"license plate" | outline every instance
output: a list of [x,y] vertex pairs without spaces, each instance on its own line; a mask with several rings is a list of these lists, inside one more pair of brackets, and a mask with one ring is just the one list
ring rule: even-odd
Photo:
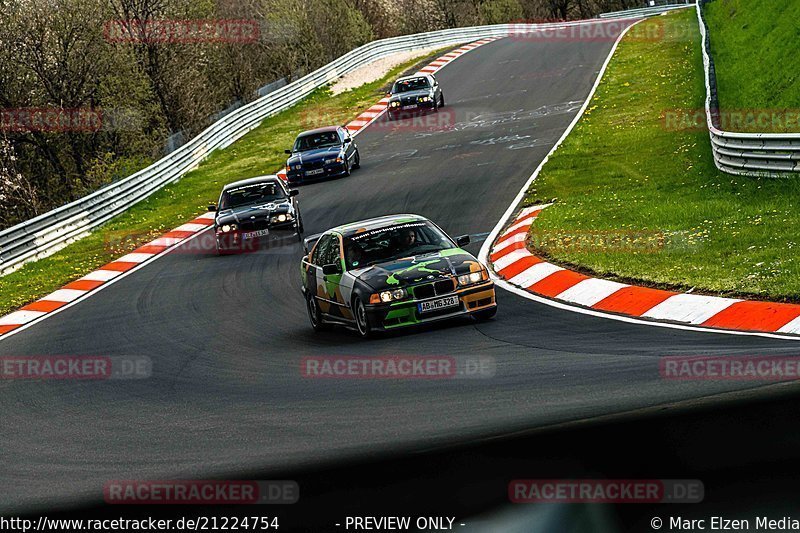
[[402,107],[405,109],[415,109],[419,106],[416,104],[409,104],[411,105],[406,105]]
[[421,313],[434,311],[446,308],[459,306],[460,302],[458,296],[451,296],[443,298],[418,303],[418,308]]
[[256,238],[263,236],[268,235],[269,231],[268,229],[262,229],[264,230],[260,230],[252,232],[243,233],[243,239],[246,240]]
[[310,170],[305,172],[305,175],[308,176],[316,175],[321,174],[324,172],[324,169],[313,169],[315,170]]

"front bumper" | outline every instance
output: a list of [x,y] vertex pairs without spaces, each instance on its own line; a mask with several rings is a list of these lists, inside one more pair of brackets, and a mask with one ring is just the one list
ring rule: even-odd
[[[493,281],[487,281],[479,284],[461,289],[449,294],[418,300],[411,299],[394,303],[365,305],[367,317],[372,328],[381,331],[385,331],[444,320],[462,316],[467,316],[479,311],[490,309],[496,306],[495,288]],[[459,306],[446,308],[440,310],[427,312],[420,312],[418,306],[420,302],[438,299],[454,295],[459,296]]]
[[325,165],[322,169],[322,173],[311,175],[306,175],[306,170],[291,170],[287,172],[286,177],[289,184],[300,184],[344,175],[346,171],[345,162],[340,163],[333,163]]
[[426,102],[418,102],[415,108],[410,108],[402,106],[394,107],[388,107],[387,112],[393,117],[414,115],[415,114],[432,110],[434,106],[434,101],[428,101]]
[[300,236],[296,223],[293,221],[280,224],[272,225],[267,228],[268,234],[249,238],[244,238],[244,234],[251,232],[234,231],[215,234],[217,248],[220,252],[231,253],[229,254],[263,252],[273,248],[278,248],[289,242],[296,242]]

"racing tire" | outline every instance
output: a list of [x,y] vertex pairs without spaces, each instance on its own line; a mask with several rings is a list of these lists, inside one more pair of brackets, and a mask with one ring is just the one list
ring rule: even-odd
[[349,177],[351,174],[351,169],[350,164],[345,154],[344,162],[343,165],[344,163],[343,177]]
[[321,312],[314,296],[310,292],[306,294],[306,306],[310,322],[312,329],[316,332],[326,331],[330,329],[329,325],[325,324],[322,318]]
[[497,306],[476,312],[471,315],[479,322],[484,322],[490,320],[496,316],[497,310]]
[[358,151],[359,150],[356,150],[354,159],[354,163],[352,167],[354,169],[359,169],[360,167],[360,155]]
[[440,94],[440,99],[439,106],[440,108],[445,106],[445,102],[443,93]]
[[356,330],[359,336],[364,339],[372,337],[374,333],[368,319],[364,305],[359,297],[355,296],[353,299],[352,304],[353,313],[356,325]]

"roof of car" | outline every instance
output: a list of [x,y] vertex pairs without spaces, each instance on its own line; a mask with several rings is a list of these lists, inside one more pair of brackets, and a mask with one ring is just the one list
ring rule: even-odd
[[411,79],[414,79],[424,77],[428,77],[429,75],[425,73],[419,73],[421,74],[417,74],[401,77],[396,80],[396,82],[399,82]]
[[325,132],[337,131],[340,126],[334,126],[327,126],[314,129],[301,132],[297,137],[313,134]]
[[263,182],[281,180],[277,175],[266,175],[264,176],[255,177],[228,183],[223,187],[223,191],[239,187],[258,183]]
[[346,236],[350,236],[359,233],[396,225],[407,222],[412,222],[427,221],[427,218],[414,214],[399,214],[395,215],[390,215],[359,221],[338,226],[331,230]]

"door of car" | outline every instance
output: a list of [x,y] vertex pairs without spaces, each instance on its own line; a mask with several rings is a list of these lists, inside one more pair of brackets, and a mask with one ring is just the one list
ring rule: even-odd
[[349,132],[344,128],[339,128],[339,134],[347,160],[352,161],[355,151],[355,145]]
[[322,262],[325,251],[330,241],[330,235],[322,235],[317,241],[311,252],[307,258],[302,261],[305,269],[304,276],[305,276],[304,283],[307,293],[310,293],[317,301],[321,311],[326,314],[329,307],[326,303],[323,310],[323,301],[319,298],[323,293],[323,285]]
[[320,301],[320,308],[330,316],[345,319],[349,318],[349,312],[346,308],[346,304],[342,292],[341,282],[344,271],[344,265],[341,250],[341,240],[339,234],[328,234],[320,258],[321,264],[318,276],[320,283],[317,294]]

